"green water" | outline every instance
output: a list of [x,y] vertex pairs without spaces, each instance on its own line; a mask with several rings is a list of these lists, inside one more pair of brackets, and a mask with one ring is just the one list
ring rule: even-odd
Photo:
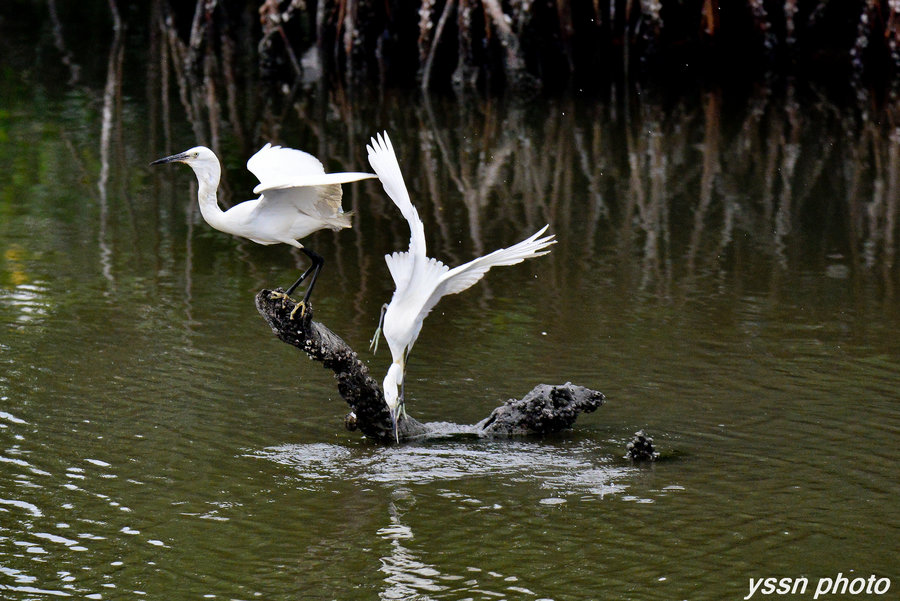
[[[741,599],[752,577],[886,577],[900,591],[900,486],[897,478],[900,365],[897,247],[900,194],[900,107],[864,93],[851,103],[802,84],[733,92],[616,88],[607,97],[513,100],[432,98],[392,91],[346,95],[313,87],[286,97],[279,91],[239,94],[243,125],[229,121],[225,91],[197,99],[200,115],[190,123],[175,89],[165,98],[151,69],[115,69],[117,48],[103,40],[93,54],[72,54],[86,63],[73,83],[48,30],[33,38],[7,38],[0,66],[0,599],[180,599]],[[433,441],[383,448],[343,429],[345,406],[329,373],[274,337],[252,304],[257,289],[288,285],[307,264],[287,247],[262,247],[210,230],[197,213],[193,175],[183,165],[149,169],[149,161],[202,142],[194,133],[213,132],[226,174],[222,198],[228,204],[252,197],[245,161],[265,140],[303,148],[322,158],[328,170],[367,170],[364,142],[382,128],[390,131],[413,199],[424,219],[430,254],[454,265],[526,237],[547,222],[560,241],[549,256],[492,272],[464,294],[446,298],[427,319],[409,367],[408,410],[419,419],[474,423],[507,397],[521,397],[537,384],[572,382],[604,391],[609,402],[566,433],[541,439]],[[392,286],[382,255],[406,247],[409,230],[376,181],[345,185],[344,207],[356,211],[353,230],[316,233],[306,241],[328,261],[314,296],[316,316],[356,348],[381,379],[390,355],[364,352]],[[622,459],[627,441],[641,427],[653,436],[665,460],[644,468]]]

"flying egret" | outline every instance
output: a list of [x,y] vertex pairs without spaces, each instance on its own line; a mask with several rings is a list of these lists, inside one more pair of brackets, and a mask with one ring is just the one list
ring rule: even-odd
[[539,237],[548,229],[547,225],[528,238],[511,247],[498,250],[452,269],[436,259],[427,258],[423,224],[409,196],[391,141],[386,132],[372,139],[367,148],[369,161],[388,195],[409,223],[411,234],[409,249],[405,252],[397,252],[384,256],[396,287],[390,303],[383,306],[380,321],[371,345],[377,350],[378,337],[382,331],[392,353],[392,363],[383,382],[385,400],[390,412],[395,438],[399,443],[398,426],[399,412],[404,411],[405,373],[408,356],[419,334],[426,316],[443,296],[462,292],[476,283],[494,266],[514,265],[530,258],[547,254],[550,250],[542,250],[556,242],[553,235]]
[[354,172],[326,174],[320,161],[305,151],[267,144],[248,160],[247,167],[261,183],[252,190],[259,198],[242,202],[225,211],[219,207],[216,194],[221,174],[220,163],[213,151],[200,145],[184,152],[153,161],[151,165],[179,162],[186,164],[192,168],[198,180],[198,200],[202,217],[214,229],[245,238],[262,245],[287,244],[299,249],[308,256],[312,264],[283,294],[283,298],[289,298],[296,288],[311,275],[304,297],[297,305],[291,315],[299,308],[303,314],[324,261],[321,256],[303,245],[299,240],[318,230],[326,228],[336,230],[351,227],[350,213],[345,213],[341,208],[342,190],[341,184],[376,177],[374,174]]

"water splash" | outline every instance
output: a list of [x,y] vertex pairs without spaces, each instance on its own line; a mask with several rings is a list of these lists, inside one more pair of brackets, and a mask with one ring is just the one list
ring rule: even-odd
[[452,481],[476,477],[501,477],[505,480],[523,483],[536,482],[541,488],[554,491],[556,497],[572,494],[602,496],[623,492],[628,486],[620,481],[634,469],[611,464],[593,443],[584,443],[574,447],[525,442],[454,443],[442,441],[435,443],[382,448],[361,452],[344,446],[323,443],[282,445],[259,450],[248,455],[292,467],[300,480],[312,483],[349,480],[367,483],[391,484],[397,486]]

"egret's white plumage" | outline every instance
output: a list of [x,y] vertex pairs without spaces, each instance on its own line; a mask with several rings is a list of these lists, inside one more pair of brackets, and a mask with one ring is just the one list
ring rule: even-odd
[[383,382],[385,399],[390,411],[396,437],[398,414],[402,407],[406,360],[420,333],[424,319],[443,296],[462,292],[476,283],[494,266],[513,265],[549,252],[546,248],[555,243],[554,235],[541,237],[548,225],[528,238],[511,247],[498,250],[452,269],[436,259],[427,257],[423,223],[410,199],[391,141],[386,132],[372,139],[367,148],[369,161],[388,195],[409,223],[411,234],[409,249],[404,252],[396,252],[385,257],[395,288],[391,301],[383,310],[380,324],[372,343],[377,347],[378,334],[382,331],[391,351],[393,361]]
[[151,165],[175,162],[185,163],[192,168],[198,180],[198,198],[201,214],[210,226],[220,231],[242,237],[263,245],[283,243],[301,249],[314,263],[287,291],[288,295],[312,273],[312,279],[301,304],[305,307],[323,261],[321,257],[300,243],[301,239],[320,229],[340,230],[351,226],[350,214],[343,211],[341,206],[342,192],[341,184],[376,177],[372,174],[354,172],[326,174],[321,162],[313,156],[300,150],[267,144],[248,160],[247,167],[261,183],[252,190],[259,198],[242,202],[225,211],[219,207],[216,194],[221,174],[220,162],[209,148],[201,146],[155,161]]

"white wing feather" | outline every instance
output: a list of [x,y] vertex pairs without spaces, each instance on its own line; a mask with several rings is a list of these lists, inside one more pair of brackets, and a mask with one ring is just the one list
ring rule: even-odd
[[395,252],[385,256],[385,260],[395,285],[395,290],[404,290],[408,284],[412,274],[414,262],[408,252]]
[[[540,238],[549,226],[545,226],[533,235],[513,246],[498,250],[452,269],[435,259],[426,259],[417,263],[406,253],[396,253],[385,257],[395,283],[406,278],[406,283],[402,286],[398,283],[391,305],[398,304],[397,318],[389,308],[385,316],[384,332],[394,353],[397,345],[392,334],[402,332],[399,336],[407,341],[406,348],[407,353],[412,349],[424,320],[442,297],[464,291],[476,283],[494,266],[514,265],[527,259],[547,254],[550,250],[543,250],[556,243],[553,235]],[[418,267],[414,273],[415,281],[411,281],[413,266]],[[410,311],[405,311],[403,307],[409,307]]]
[[409,223],[411,234],[409,251],[386,255],[385,259],[396,288],[384,317],[383,330],[396,361],[404,351],[408,354],[416,340],[424,319],[443,296],[462,292],[476,283],[494,266],[514,265],[530,258],[548,254],[546,248],[556,243],[554,235],[541,237],[548,228],[547,224],[530,237],[510,247],[498,250],[452,269],[435,259],[426,258],[424,226],[408,194],[389,135],[385,132],[373,138],[367,148],[369,161],[388,195]]
[[426,250],[423,223],[410,199],[408,191],[405,185],[396,155],[387,132],[370,139],[371,143],[367,145],[368,157],[370,164],[382,183],[385,191],[399,209],[409,224],[411,232],[409,255],[425,258]]
[[420,315],[423,319],[443,296],[460,293],[478,282],[493,266],[504,266],[517,264],[527,259],[548,254],[550,250],[542,250],[557,242],[554,235],[538,238],[548,229],[546,224],[543,228],[528,238],[510,247],[497,250],[489,254],[449,270],[444,273],[438,282],[434,286],[433,291],[423,306]]
[[325,174],[324,167],[318,159],[308,153],[295,149],[275,146],[268,143],[250,158],[247,163],[247,167],[257,178],[264,187],[271,182],[282,182],[294,177],[305,176],[317,176]]
[[271,180],[265,183],[258,184],[252,191],[257,194],[264,193],[269,190],[274,190],[296,188],[300,187],[321,186],[333,185],[353,182],[378,177],[374,174],[359,172],[340,172],[334,173],[313,174],[288,178],[281,180]]
[[550,227],[546,224],[543,228],[528,238],[510,247],[497,250],[489,254],[449,270],[440,283],[439,290],[442,296],[462,292],[476,283],[494,266],[505,266],[517,264],[529,258],[548,254],[550,250],[542,250],[557,242],[554,235],[538,238]]
[[272,145],[268,143],[248,160],[247,167],[257,178],[261,182],[252,191],[257,194],[263,193],[267,190],[312,186],[321,186],[347,183],[377,177],[373,174],[357,172],[326,173],[322,164],[315,156],[300,150]]
[[[324,227],[335,230],[350,227],[350,215],[343,212],[341,205],[342,189],[340,184],[377,177],[373,174],[354,172],[326,174],[321,162],[314,156],[301,150],[273,145],[268,143],[248,160],[247,167],[261,182],[254,189],[254,193],[262,194],[254,209],[247,217],[248,222],[259,220],[266,214],[270,220],[291,225],[290,238],[299,238]],[[308,220],[298,216],[297,212],[308,217]]]

